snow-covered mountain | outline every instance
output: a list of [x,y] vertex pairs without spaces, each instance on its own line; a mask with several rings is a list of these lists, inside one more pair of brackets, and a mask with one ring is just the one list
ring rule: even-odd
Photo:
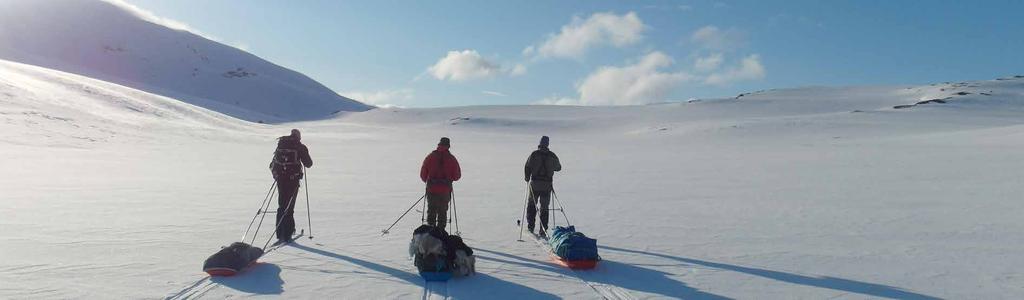
[[164,138],[183,134],[195,138],[231,139],[231,137],[244,136],[247,131],[261,126],[174,99],[83,76],[30,65],[0,60],[0,117],[4,122],[0,135],[0,141],[11,144],[50,147],[92,148]]
[[147,20],[135,12],[105,1],[63,0],[0,0],[0,59],[40,66],[86,76],[173,98],[249,121],[277,122],[322,119],[338,111],[364,111],[373,107],[341,96],[305,75],[269,62],[249,53],[205,38],[187,31],[173,29]]

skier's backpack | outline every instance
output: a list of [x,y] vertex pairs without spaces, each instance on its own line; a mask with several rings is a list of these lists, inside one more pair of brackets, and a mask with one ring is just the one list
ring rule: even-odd
[[[435,150],[429,155],[434,155],[438,161],[437,168],[438,172],[429,175],[435,176],[427,179],[428,186],[441,186],[452,187],[453,182],[448,179],[446,170],[444,166],[445,154]],[[442,177],[435,177],[440,176]]]
[[549,242],[553,252],[559,257],[565,260],[571,261],[584,260],[598,260],[599,258],[596,239],[592,239],[581,233],[576,231],[574,226],[563,227],[559,226],[554,229]]
[[553,182],[553,174],[549,174],[548,165],[548,159],[554,156],[554,152],[537,150],[530,155],[539,157],[540,161],[540,167],[536,169],[533,169],[530,175],[531,176],[531,180],[543,182]]
[[297,150],[290,149],[279,148],[275,150],[274,155],[270,164],[270,168],[272,175],[275,180],[295,180],[302,177],[302,167]]

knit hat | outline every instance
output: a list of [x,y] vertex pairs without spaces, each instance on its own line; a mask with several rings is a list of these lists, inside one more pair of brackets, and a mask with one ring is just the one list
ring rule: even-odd
[[542,137],[539,143],[539,147],[545,147],[545,148],[549,146],[549,137],[547,136],[542,136]]
[[450,139],[447,137],[443,137],[440,139],[440,143],[439,141],[438,146],[441,146],[450,147]]
[[297,129],[293,129],[292,128],[290,137],[291,136],[297,139],[301,139],[301,134],[299,130]]

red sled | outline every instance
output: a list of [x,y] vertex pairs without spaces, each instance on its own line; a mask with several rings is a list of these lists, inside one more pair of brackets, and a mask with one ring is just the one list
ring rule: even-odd
[[218,277],[224,277],[233,276],[237,274],[238,272],[237,270],[229,268],[211,268],[207,269],[204,269],[204,273],[205,272],[211,276]]
[[596,268],[598,260],[563,260],[565,259],[557,259],[559,264],[574,270],[588,270]]
[[[227,267],[210,267],[208,268],[204,268],[204,272],[205,272],[211,276],[216,277],[226,277],[235,276],[243,270],[238,270],[233,268]],[[251,267],[259,262],[254,261],[245,266],[245,268]]]

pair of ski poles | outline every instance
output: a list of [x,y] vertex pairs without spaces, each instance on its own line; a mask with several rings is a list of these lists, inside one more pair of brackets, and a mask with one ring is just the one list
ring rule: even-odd
[[[260,220],[256,227],[256,230],[253,234],[252,239],[249,244],[254,243],[266,214],[270,213],[269,209],[271,202],[273,192],[277,189],[277,180],[275,180],[265,197],[260,207],[257,211],[246,230],[240,239],[244,242],[249,232],[252,228],[252,225],[256,223],[256,219],[258,216]],[[308,181],[306,177],[306,170],[303,166],[303,183],[305,186],[305,194],[307,206],[307,219],[310,232],[309,239],[314,239],[312,228],[311,219],[311,210],[309,204]],[[294,206],[298,194],[296,190],[295,195],[291,197],[287,206],[287,210],[291,210]],[[279,221],[275,228],[275,232],[281,226]],[[267,243],[268,245],[270,240],[269,238]]]
[[[426,217],[427,205],[426,201],[423,201],[427,196],[427,192],[415,202],[392,224],[386,229],[382,231],[382,236],[388,234],[393,227],[401,220],[414,208],[421,202],[423,202],[423,206],[421,212],[421,222],[426,223]],[[459,236],[461,233],[459,229],[457,214],[457,207],[455,203],[455,199],[454,192],[450,192],[450,199],[449,206],[451,206],[453,214],[454,215],[445,222],[452,223],[453,220],[456,229],[455,235]]]
[[[523,217],[516,223],[519,225],[520,229],[519,241],[522,241],[523,229],[522,222],[526,219],[527,209],[529,208],[531,200],[534,198],[534,194],[531,182],[527,182],[526,190],[527,190],[526,200],[524,204]],[[558,205],[558,208],[549,208],[548,211],[553,211],[555,210],[560,211],[566,221],[567,226],[571,226],[571,223],[560,200],[558,198],[556,191],[552,188],[551,192],[553,197],[553,202]]]

